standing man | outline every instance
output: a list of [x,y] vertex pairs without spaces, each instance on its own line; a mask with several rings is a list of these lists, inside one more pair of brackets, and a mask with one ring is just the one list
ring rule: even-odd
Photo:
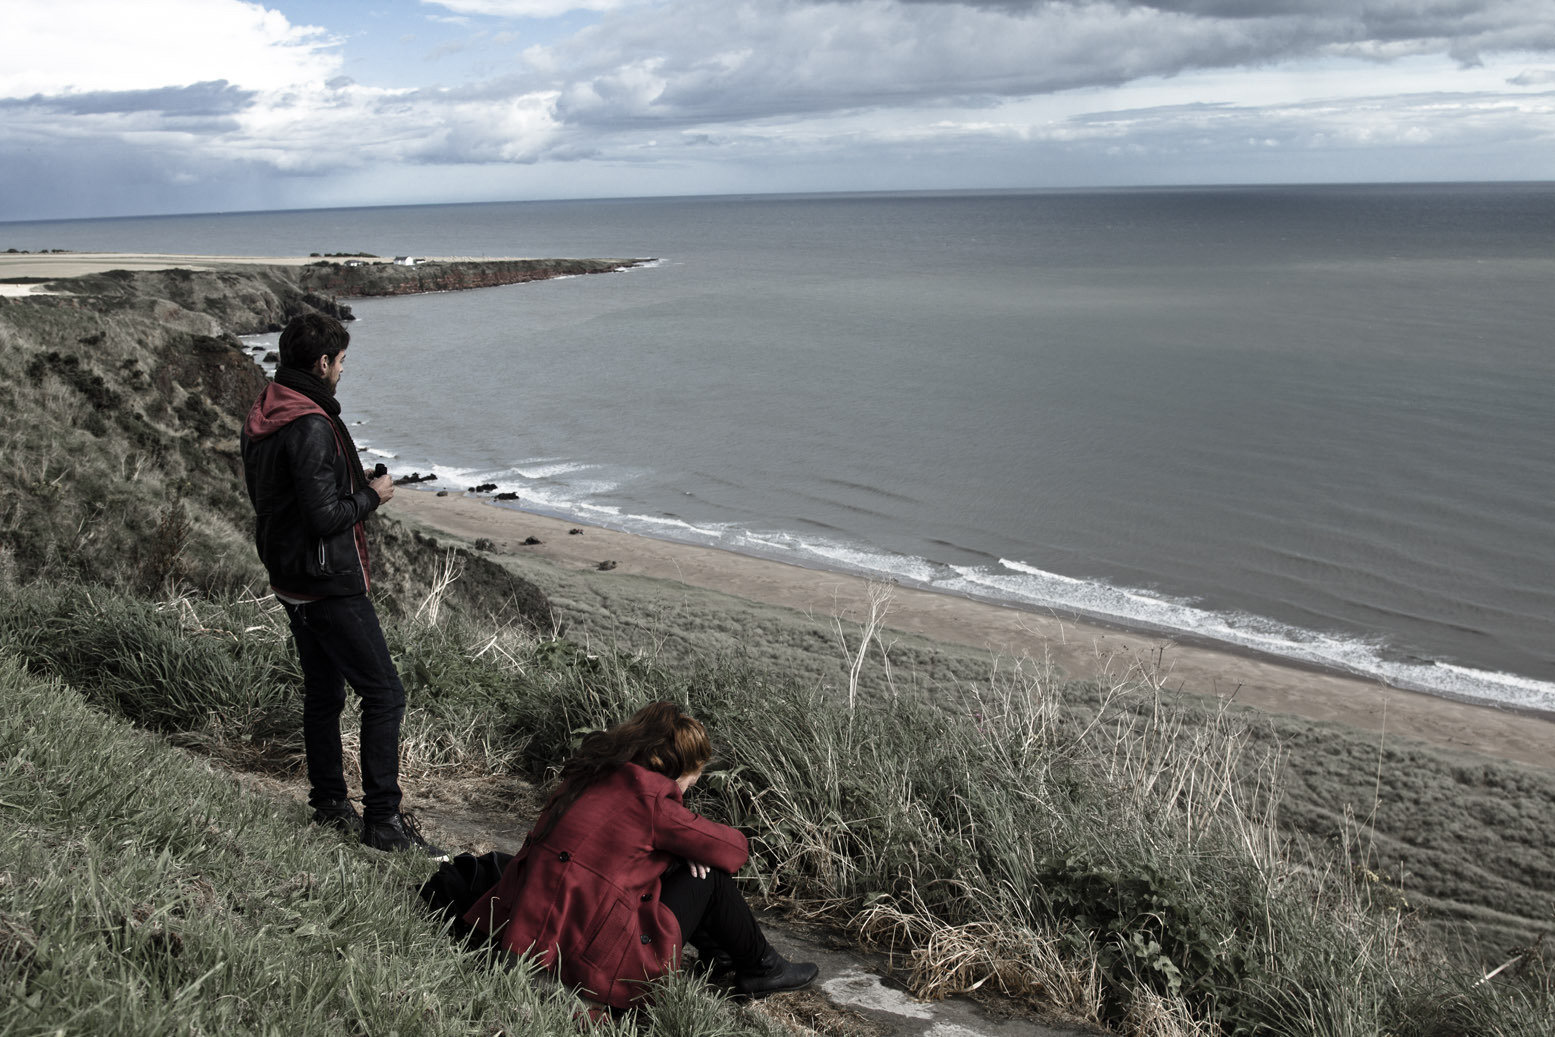
[[[278,370],[249,413],[240,439],[247,487],[256,515],[256,545],[274,591],[287,610],[304,677],[304,737],[313,821],[356,835],[368,846],[384,850],[419,849],[435,858],[444,852],[428,844],[401,807],[399,736],[406,698],[369,597],[370,571],[363,519],[394,495],[390,476],[365,471],[335,397],[350,337],[340,321],[317,312],[293,318],[280,336]],[[340,724],[347,681],[361,698],[360,764],[365,817],[350,804],[343,774]]]

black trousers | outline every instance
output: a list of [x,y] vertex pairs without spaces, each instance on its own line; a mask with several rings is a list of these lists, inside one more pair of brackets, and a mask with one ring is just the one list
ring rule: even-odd
[[705,878],[695,878],[684,864],[678,864],[665,873],[661,880],[661,902],[673,912],[679,923],[684,941],[695,946],[700,954],[710,957],[718,948],[727,951],[738,969],[754,969],[769,946],[741,892],[729,873],[712,868]]
[[384,820],[399,811],[402,793],[398,782],[400,727],[405,708],[405,693],[386,644],[374,607],[364,593],[299,604],[285,603],[304,678],[303,730],[312,805],[347,799],[339,719],[345,703],[345,687],[348,682],[361,698],[360,762],[365,820],[370,823]]

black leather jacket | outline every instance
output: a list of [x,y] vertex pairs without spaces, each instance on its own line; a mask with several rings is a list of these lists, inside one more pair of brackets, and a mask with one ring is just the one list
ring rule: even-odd
[[[265,425],[263,410],[267,398],[262,396],[245,426],[241,439],[246,485],[256,513],[255,541],[258,553],[269,574],[272,587],[279,592],[304,597],[330,597],[364,593],[369,589],[370,572],[362,520],[380,504],[379,498],[360,475],[354,480],[330,418],[320,411]],[[272,411],[272,419],[290,416]]]

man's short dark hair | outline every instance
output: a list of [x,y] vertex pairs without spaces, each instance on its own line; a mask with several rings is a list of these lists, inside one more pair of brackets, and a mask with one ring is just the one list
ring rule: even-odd
[[322,313],[313,312],[293,317],[282,333],[279,342],[280,364],[285,367],[309,371],[321,356],[333,358],[348,347],[350,335],[340,321]]

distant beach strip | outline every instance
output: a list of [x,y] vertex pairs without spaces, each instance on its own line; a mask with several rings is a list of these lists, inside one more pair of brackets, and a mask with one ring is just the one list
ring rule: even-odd
[[[434,463],[416,469],[442,473],[435,490],[488,484],[523,501],[492,501],[497,507],[591,524],[625,533],[777,561],[813,570],[858,576],[1030,613],[1059,615],[1156,640],[1200,644],[1236,653],[1267,656],[1281,663],[1353,677],[1379,685],[1473,704],[1555,717],[1555,684],[1520,675],[1406,657],[1378,641],[1302,629],[1257,615],[1212,610],[1146,590],[1069,577],[1008,558],[984,565],[953,565],[856,546],[818,536],[744,529],[730,524],[692,523],[680,518],[634,514],[588,499],[614,487],[592,464],[536,458],[495,473]],[[390,471],[401,476],[412,470],[395,450],[378,448],[364,435],[363,451],[392,462]]]

